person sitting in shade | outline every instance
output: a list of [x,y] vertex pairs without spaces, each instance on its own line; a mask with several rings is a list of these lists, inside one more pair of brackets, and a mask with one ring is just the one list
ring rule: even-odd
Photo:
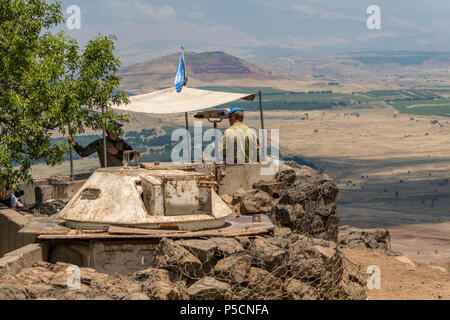
[[[228,116],[230,127],[226,129],[222,138],[222,153],[225,163],[230,164],[244,163],[255,162],[259,162],[259,154],[260,148],[258,139],[254,131],[246,126],[243,122],[244,116],[244,111],[240,108],[234,108],[229,111]],[[230,150],[231,146],[234,149]],[[229,154],[227,156],[227,150]]]
[[[123,152],[127,150],[133,150],[132,147],[123,140],[117,135],[114,134],[112,130],[106,130],[107,138],[106,136],[107,158],[107,167],[123,166]],[[67,138],[67,142],[71,143],[78,155],[82,157],[86,157],[96,152],[97,152],[100,162],[101,167],[104,167],[104,152],[103,139],[101,138],[94,141],[89,144],[85,147],[83,147],[76,142],[74,140],[72,136],[68,134]],[[109,123],[117,128],[119,128],[124,125],[114,121],[110,121]]]
[[23,190],[19,190],[15,191],[7,187],[0,185],[0,206],[3,205],[14,209],[24,207],[20,200],[20,196],[24,195],[24,191]]

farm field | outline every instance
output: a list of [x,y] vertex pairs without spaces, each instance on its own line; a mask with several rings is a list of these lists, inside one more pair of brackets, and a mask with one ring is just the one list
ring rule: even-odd
[[[261,91],[264,98],[264,110],[317,110],[328,109],[340,106],[344,107],[349,106],[356,108],[363,107],[371,102],[381,101],[389,104],[402,113],[422,115],[435,115],[446,116],[450,114],[450,89],[417,89],[395,90],[379,90],[364,92],[341,93],[333,92],[330,90],[307,91],[299,92],[282,90],[270,87],[244,87],[206,86],[201,89],[244,93],[248,93]],[[257,99],[252,102],[246,102],[247,109],[256,111],[259,107]],[[235,102],[230,104],[231,107],[241,104],[243,102]]]
[[402,113],[414,114],[421,115],[433,115],[450,116],[450,99],[441,99],[439,100],[426,100],[404,101],[400,101],[391,103],[392,106]]

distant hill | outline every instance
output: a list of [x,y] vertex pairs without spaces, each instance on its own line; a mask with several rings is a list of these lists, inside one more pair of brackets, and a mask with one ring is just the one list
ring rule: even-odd
[[446,72],[446,69],[450,67],[450,52],[393,51],[381,51],[377,52],[340,53],[332,55],[302,55],[298,54],[273,56],[257,56],[250,58],[250,61],[259,65],[263,65],[277,73],[284,74],[312,76],[321,76],[326,75],[336,77],[350,75],[384,74],[382,75],[409,73],[413,71],[432,73],[437,73]]
[[[189,85],[193,86],[210,85],[218,81],[234,79],[239,80],[245,79],[266,80],[288,79],[288,76],[279,75],[275,75],[271,72],[248,62],[244,60],[223,52],[218,51],[216,52],[205,52],[201,53],[189,52],[185,52],[185,61],[189,79]],[[180,54],[176,53],[153,60],[140,63],[124,68],[121,72],[121,88],[133,92],[142,92],[172,86]]]

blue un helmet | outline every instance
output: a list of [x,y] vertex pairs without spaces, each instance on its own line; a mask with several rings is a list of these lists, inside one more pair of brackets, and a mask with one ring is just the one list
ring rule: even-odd
[[228,112],[228,116],[232,115],[233,113],[237,111],[241,111],[243,112],[245,111],[241,108],[237,107],[232,109]]

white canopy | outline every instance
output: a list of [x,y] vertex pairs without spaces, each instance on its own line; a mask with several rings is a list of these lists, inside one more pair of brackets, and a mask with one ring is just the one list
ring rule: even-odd
[[181,92],[176,92],[175,87],[165,89],[145,94],[133,96],[129,97],[130,103],[126,105],[111,105],[113,109],[118,110],[142,113],[152,113],[159,114],[178,113],[202,110],[225,104],[239,99],[254,100],[254,94],[242,93],[234,93],[211,91],[192,88],[187,87],[183,87]]

